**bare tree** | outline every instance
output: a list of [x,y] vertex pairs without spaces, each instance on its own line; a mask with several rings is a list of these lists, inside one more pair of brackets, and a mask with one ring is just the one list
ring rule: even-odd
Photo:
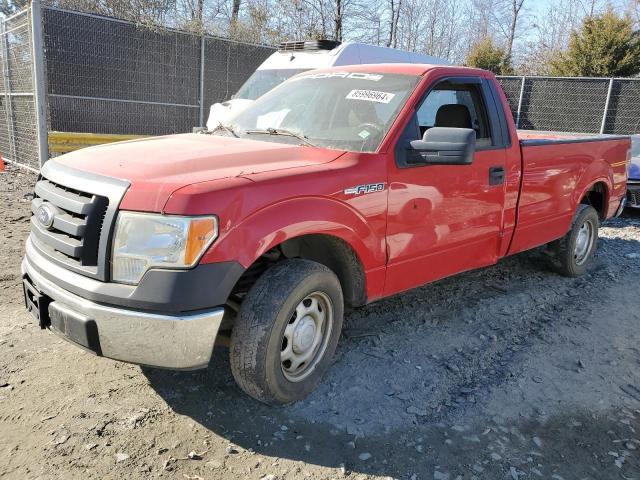
[[48,0],[47,3],[59,7],[105,15],[128,20],[148,25],[166,26],[175,26],[174,19],[177,5],[176,0]]
[[0,0],[0,14],[5,15],[3,16],[8,16],[23,9],[28,5],[29,1],[27,0]]
[[342,42],[343,15],[343,9],[342,11],[343,5],[342,0],[335,0],[335,4],[334,27],[334,39]]
[[458,0],[403,0],[399,13],[396,31],[396,48],[442,57],[454,62],[460,62],[465,53],[461,48],[464,43],[465,30],[463,18],[463,13]]
[[237,22],[240,10],[241,4],[241,0],[233,0],[231,18],[231,23],[233,24]]
[[390,16],[389,31],[389,35],[387,43],[387,47],[397,48],[397,34],[398,24],[402,7],[402,0],[390,0]]
[[467,37],[470,45],[481,39],[493,36],[492,11],[495,9],[493,0],[470,0],[466,6],[465,21],[468,27]]
[[511,0],[511,17],[510,26],[508,32],[506,47],[506,56],[505,63],[510,64],[511,62],[513,51],[513,44],[516,36],[517,24],[520,13],[524,4],[525,0]]

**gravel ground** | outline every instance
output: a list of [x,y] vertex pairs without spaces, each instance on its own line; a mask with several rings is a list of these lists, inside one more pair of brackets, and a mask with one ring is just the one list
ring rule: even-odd
[[548,272],[543,254],[536,251],[518,255],[488,269],[466,273],[348,313],[335,364],[320,388],[305,401],[287,408],[268,408],[243,395],[231,379],[226,349],[217,347],[209,369],[188,374],[142,368],[93,356],[38,328],[23,309],[19,265],[28,231],[30,190],[35,177],[12,170],[0,175],[0,296],[0,478],[61,478],[282,479],[383,478],[451,480],[474,479],[640,479],[640,303],[638,292],[640,273],[640,213],[629,212],[602,227],[597,261],[587,276],[570,280]]

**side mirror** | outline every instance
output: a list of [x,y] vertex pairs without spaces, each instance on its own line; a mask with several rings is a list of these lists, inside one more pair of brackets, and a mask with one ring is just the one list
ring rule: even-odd
[[467,165],[472,163],[475,150],[476,138],[476,133],[473,129],[440,127],[434,127],[427,130],[424,135],[422,140],[417,140],[411,141],[408,148],[407,163],[411,165]]

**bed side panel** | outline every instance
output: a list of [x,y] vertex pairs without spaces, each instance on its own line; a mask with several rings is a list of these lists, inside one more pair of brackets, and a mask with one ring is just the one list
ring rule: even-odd
[[[509,255],[539,246],[564,236],[568,230],[577,207],[586,191],[597,182],[604,182],[607,187],[607,197],[611,196],[615,189],[611,189],[614,184],[612,164],[619,160],[623,162],[626,156],[625,140],[605,140],[579,142],[557,142],[529,145],[526,141],[521,144],[523,172],[522,185],[518,209],[517,225],[510,249]],[[619,168],[624,171],[624,166],[620,164]],[[611,208],[607,205],[607,213]],[[608,205],[611,200],[607,198]]]

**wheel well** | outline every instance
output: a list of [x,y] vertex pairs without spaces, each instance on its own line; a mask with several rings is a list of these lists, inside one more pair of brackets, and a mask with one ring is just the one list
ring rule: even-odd
[[606,210],[607,188],[606,184],[603,182],[598,182],[592,186],[589,191],[586,192],[580,203],[590,205],[598,212],[600,219],[604,219],[606,216]]
[[346,306],[354,307],[366,304],[365,276],[363,267],[355,252],[348,243],[337,237],[324,234],[310,234],[287,240],[267,252],[260,257],[245,271],[232,290],[231,301],[239,303],[259,277],[271,266],[280,261],[291,258],[301,258],[314,261],[324,265],[333,271],[340,281],[342,287]]

